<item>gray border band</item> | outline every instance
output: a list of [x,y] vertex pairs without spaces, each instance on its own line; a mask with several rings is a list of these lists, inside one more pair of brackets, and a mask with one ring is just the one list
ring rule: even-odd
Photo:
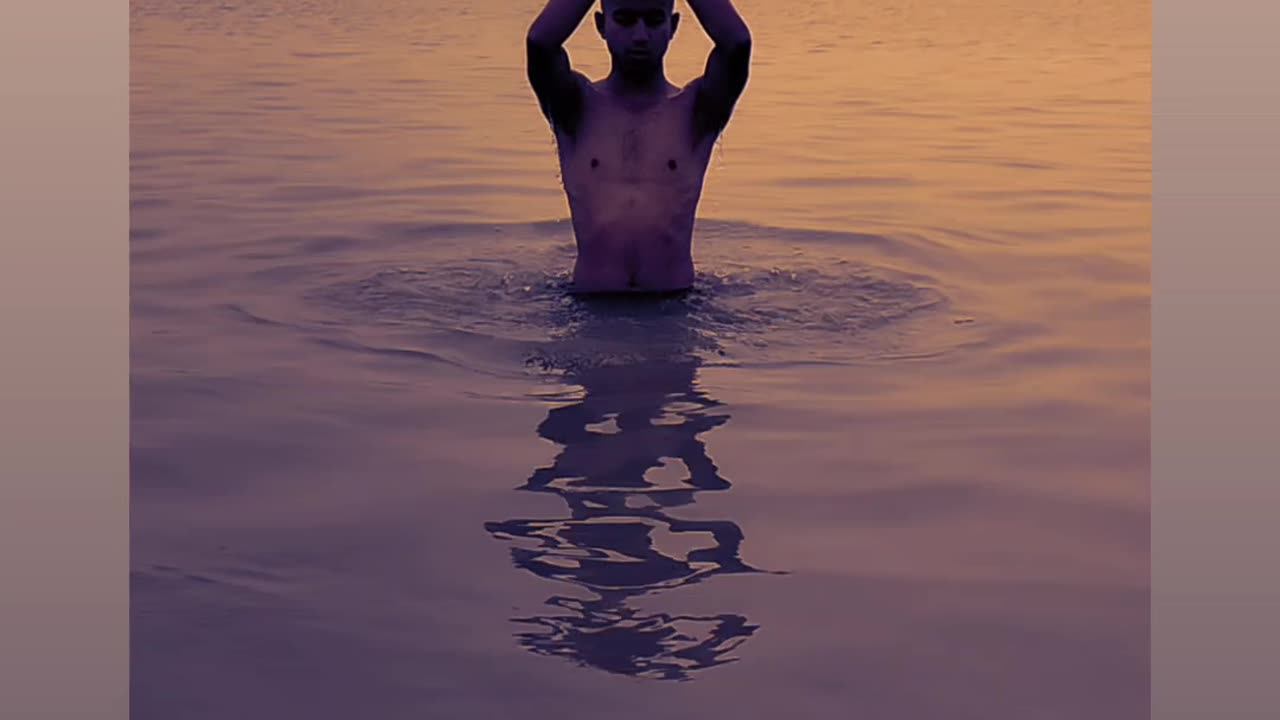
[[1280,687],[1276,669],[1280,655],[1280,585],[1272,548],[1276,545],[1280,470],[1276,414],[1280,341],[1277,288],[1280,191],[1280,83],[1273,77],[1280,66],[1280,8],[1272,1],[1205,3],[1188,0],[1160,0],[1154,5],[1153,176],[1153,609],[1153,717],[1163,720],[1280,717]]
[[41,1],[4,0],[0,10],[0,489],[0,717],[16,720],[59,718],[118,720],[128,716],[128,3],[118,0]]

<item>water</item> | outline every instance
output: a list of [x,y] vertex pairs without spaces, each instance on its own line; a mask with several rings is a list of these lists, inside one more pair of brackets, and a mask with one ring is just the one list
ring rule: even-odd
[[[695,239],[698,285],[687,295],[642,303],[572,298],[565,291],[573,247],[549,133],[524,82],[519,38],[541,3],[260,0],[254,3],[135,0],[132,5],[133,702],[135,718],[369,718],[610,717],[1134,718],[1148,715],[1149,3],[985,0],[737,2],[757,37],[754,76],[713,162]],[[710,46],[688,10],[668,67],[676,82],[696,75]],[[585,26],[569,47],[575,63],[594,76],[606,69],[600,43]]]

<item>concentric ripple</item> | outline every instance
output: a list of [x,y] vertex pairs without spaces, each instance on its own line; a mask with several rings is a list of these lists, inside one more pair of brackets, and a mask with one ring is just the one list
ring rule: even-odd
[[[854,361],[939,350],[954,340],[954,326],[946,312],[948,297],[927,279],[845,259],[815,260],[812,252],[790,264],[780,253],[777,265],[755,266],[714,259],[702,260],[694,288],[680,295],[657,298],[637,296],[579,297],[568,292],[572,249],[562,244],[534,243],[520,233],[507,230],[501,242],[486,242],[483,254],[422,264],[400,263],[361,267],[306,292],[313,313],[318,308],[327,316],[326,324],[341,326],[368,346],[436,352],[467,347],[519,353],[521,364],[540,370],[568,370],[590,364],[629,362],[640,356],[682,354],[720,362]],[[527,235],[536,240],[546,229],[531,227]]]

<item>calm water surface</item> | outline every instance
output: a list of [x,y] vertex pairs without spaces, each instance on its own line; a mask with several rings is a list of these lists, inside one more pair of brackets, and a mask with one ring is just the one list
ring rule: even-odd
[[[1148,470],[1150,2],[1117,0],[737,1],[757,37],[754,75],[712,164],[695,242],[699,284],[687,297],[643,304],[569,299],[563,291],[574,253],[550,135],[523,80],[521,34],[542,3],[435,0],[132,1],[133,697],[135,718],[803,718],[1127,720],[1148,715]],[[677,83],[698,74],[710,42],[687,14],[668,66]],[[573,61],[592,76],[607,70],[601,42],[585,27],[570,44]]]

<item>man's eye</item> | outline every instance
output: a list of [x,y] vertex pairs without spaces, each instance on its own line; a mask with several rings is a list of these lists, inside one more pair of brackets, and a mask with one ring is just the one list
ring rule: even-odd
[[658,27],[665,21],[665,14],[658,12],[646,14],[645,23],[650,27]]
[[620,25],[625,26],[629,26],[635,23],[637,18],[634,14],[627,12],[619,12],[614,15],[614,20]]

